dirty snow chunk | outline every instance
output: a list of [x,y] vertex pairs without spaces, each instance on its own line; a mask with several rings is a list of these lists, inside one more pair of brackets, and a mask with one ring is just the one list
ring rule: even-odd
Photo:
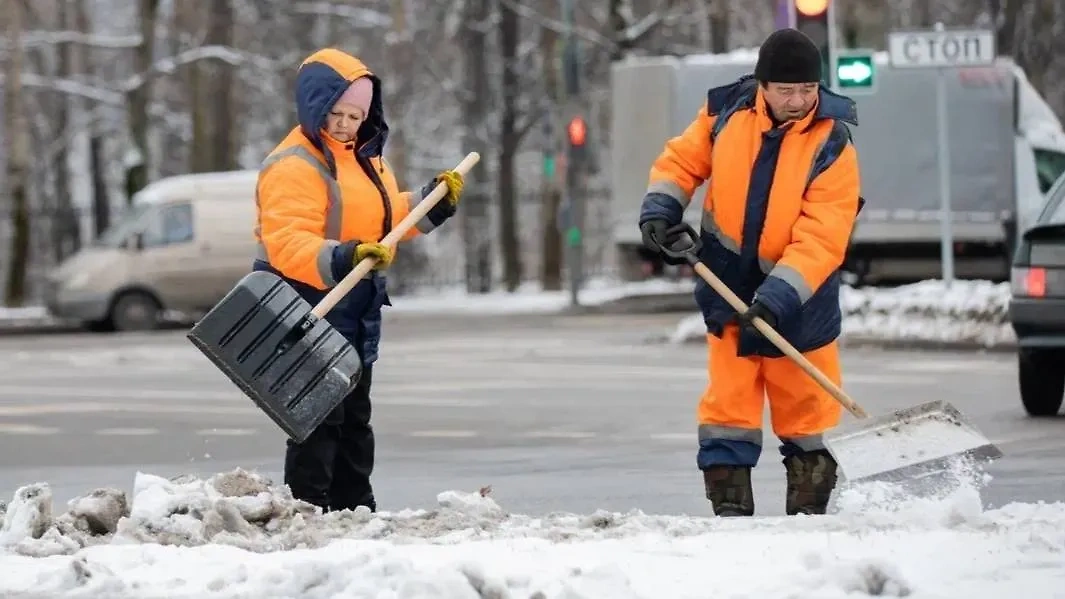
[[15,545],[27,538],[39,539],[52,524],[52,494],[49,486],[43,482],[24,486],[17,489],[11,502],[7,509],[2,527],[0,527],[0,548]]
[[86,530],[92,534],[101,535],[116,532],[118,521],[129,514],[129,507],[126,495],[122,490],[107,488],[95,489],[88,495],[73,499],[68,503],[70,515],[85,522]]
[[481,493],[467,493],[456,491],[445,491],[437,495],[437,502],[441,507],[453,509],[473,515],[477,515],[493,517],[501,517],[505,515],[501,507],[492,499]]

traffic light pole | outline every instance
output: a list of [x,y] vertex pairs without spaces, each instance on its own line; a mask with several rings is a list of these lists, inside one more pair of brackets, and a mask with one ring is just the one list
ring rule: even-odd
[[[568,270],[570,303],[573,308],[579,306],[579,292],[583,282],[583,234],[584,218],[583,179],[585,164],[584,138],[576,145],[567,126],[567,153],[563,199],[563,230]],[[574,14],[574,0],[561,0],[562,19],[566,26],[562,64],[564,76],[567,118],[569,122],[580,116],[580,65],[577,42],[573,32]]]

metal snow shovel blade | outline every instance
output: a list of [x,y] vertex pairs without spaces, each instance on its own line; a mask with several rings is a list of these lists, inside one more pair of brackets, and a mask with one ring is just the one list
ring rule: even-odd
[[[209,312],[186,335],[196,347],[282,429],[296,442],[303,442],[356,386],[362,373],[362,361],[356,349],[325,320],[325,315],[376,265],[375,257],[363,260],[314,307],[303,300],[293,288],[273,273],[260,271],[249,273]],[[447,194],[447,184],[441,183],[380,241],[392,247]],[[464,175],[480,160],[479,154],[471,151],[454,170]]]
[[[846,430],[831,431],[824,435],[823,442],[833,456],[848,481],[875,480],[901,481],[948,469],[953,461],[961,459],[996,459],[1003,455],[999,448],[967,421],[959,411],[947,402],[937,401],[914,406],[888,415],[871,418],[863,408],[830,380],[767,323],[758,317],[752,323],[764,336],[808,374],[860,422]],[[684,233],[690,240],[690,245],[681,240],[662,250],[669,256],[686,260],[701,277],[739,313],[749,307],[719,279],[698,257],[701,241],[692,226],[686,226]]]

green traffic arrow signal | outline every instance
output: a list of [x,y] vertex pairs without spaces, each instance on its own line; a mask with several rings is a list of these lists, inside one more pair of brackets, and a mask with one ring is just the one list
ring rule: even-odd
[[871,68],[866,64],[860,62],[841,66],[838,71],[841,80],[846,80],[856,84],[860,84],[871,79],[873,72]]
[[875,67],[872,55],[853,55],[851,56],[841,56],[836,58],[836,79],[840,89],[868,89],[873,87],[875,82]]

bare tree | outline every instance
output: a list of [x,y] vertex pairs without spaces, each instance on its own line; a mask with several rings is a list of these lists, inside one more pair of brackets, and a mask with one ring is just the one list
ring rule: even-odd
[[503,264],[503,279],[507,291],[515,291],[522,281],[522,268],[516,215],[517,185],[514,161],[525,132],[519,128],[517,103],[522,95],[520,66],[518,59],[518,46],[520,39],[519,16],[501,2],[498,23],[499,42],[502,64],[501,93],[499,121],[497,191],[500,244]]
[[150,165],[150,156],[148,143],[149,121],[148,108],[151,96],[151,79],[148,75],[153,62],[155,35],[155,28],[158,0],[140,0],[138,5],[140,29],[140,44],[135,53],[134,65],[137,72],[144,78],[128,92],[128,108],[130,132],[136,153],[134,162],[128,165],[126,176],[126,192],[127,202],[132,202],[133,195],[148,184],[148,169]]
[[5,134],[9,148],[6,171],[7,194],[12,205],[11,214],[12,235],[5,292],[5,303],[10,306],[20,306],[26,298],[26,279],[30,248],[29,179],[31,174],[28,121],[23,99],[22,73],[24,58],[22,43],[23,9],[21,0],[7,0],[4,4],[7,21],[8,48],[5,81]]
[[[463,24],[464,70],[466,81],[462,104],[465,146],[471,148],[482,147],[487,137],[485,130],[491,91],[488,73],[487,40],[491,14],[491,0],[466,0]],[[491,235],[488,213],[490,198],[486,177],[487,165],[483,163],[469,175],[469,190],[462,215],[462,233],[465,244],[465,279],[467,291],[471,293],[488,293],[492,284]]]
[[[540,46],[542,73],[545,88],[544,117],[547,124],[544,142],[548,148],[545,158],[551,161],[550,173],[545,169],[542,183],[541,234],[541,260],[540,279],[542,288],[546,290],[562,290],[562,264],[563,260],[562,239],[558,224],[562,195],[555,168],[559,148],[558,137],[560,118],[559,103],[561,98],[557,62],[557,48],[560,37],[555,27],[545,26],[541,28]],[[559,13],[558,0],[543,3],[544,8],[550,8],[553,15]]]
[[[73,128],[75,115],[80,115],[83,109],[80,99],[61,94],[56,100],[56,115],[55,130],[60,137],[56,155],[55,203],[56,211],[52,234],[54,257],[57,262],[62,260],[79,249],[81,243],[78,216],[73,206],[69,164],[70,156],[70,138],[66,132]],[[73,43],[67,43],[60,46],[58,58],[58,76],[62,79],[70,79],[76,71],[80,71],[79,58]],[[57,22],[61,30],[67,30],[72,28],[74,20],[69,2],[63,1],[58,3]]]

